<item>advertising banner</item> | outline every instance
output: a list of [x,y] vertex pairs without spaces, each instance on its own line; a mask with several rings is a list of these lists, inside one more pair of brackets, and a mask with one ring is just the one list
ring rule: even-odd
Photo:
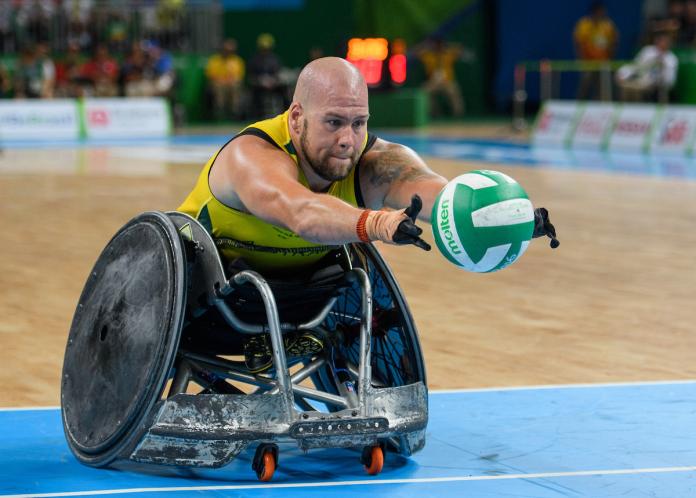
[[605,103],[586,103],[576,126],[571,143],[572,147],[595,149],[604,149],[606,145],[610,133],[613,128],[613,124],[616,113],[616,108],[613,104]]
[[87,138],[163,138],[169,135],[171,131],[171,123],[169,107],[167,101],[163,98],[88,98],[83,101],[84,130]]
[[537,119],[535,128],[532,135],[532,143],[536,146],[562,147],[566,146],[576,125],[580,108],[577,102],[565,101],[547,101],[541,110]]
[[620,151],[647,152],[650,144],[650,138],[653,124],[657,114],[657,106],[649,104],[632,104],[619,106],[612,131],[609,139],[608,148],[612,151]]
[[0,142],[14,140],[21,141],[25,140],[38,141],[74,140],[79,138],[80,131],[78,106],[74,100],[66,99],[58,99],[49,101],[29,100],[0,101]]
[[676,106],[666,106],[657,117],[650,143],[650,148],[651,152],[660,153],[683,154],[691,154],[693,147],[694,137],[696,133],[696,107],[690,106]]

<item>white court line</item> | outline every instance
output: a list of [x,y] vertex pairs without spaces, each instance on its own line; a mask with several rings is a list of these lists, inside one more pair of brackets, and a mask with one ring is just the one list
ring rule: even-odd
[[615,382],[609,383],[589,383],[567,384],[559,384],[520,386],[477,388],[448,389],[434,390],[429,390],[429,394],[445,394],[456,393],[479,392],[493,392],[498,391],[503,392],[510,391],[533,390],[565,389],[619,387],[673,385],[696,384],[696,379],[685,379],[683,380],[640,381]]
[[363,486],[393,484],[414,484],[477,481],[523,479],[544,479],[558,477],[622,475],[685,472],[696,471],[696,466],[631,469],[598,470],[520,474],[446,477],[402,479],[364,480],[329,482],[294,483],[202,486],[188,487],[133,488],[125,489],[113,489],[89,491],[45,493],[37,494],[0,495],[0,498],[41,498],[108,495],[121,494],[191,491],[209,491],[300,488]]
[[60,409],[60,406],[39,406],[35,407],[0,407],[0,412],[21,411],[38,411],[53,410]]
[[[429,390],[429,394],[445,394],[456,393],[479,392],[492,392],[497,391],[504,392],[509,391],[563,389],[592,388],[617,387],[646,386],[673,385],[696,384],[696,379],[685,379],[683,380],[640,381],[634,381],[607,383],[552,384],[546,385],[515,386],[503,387],[472,388]],[[30,407],[0,407],[0,412],[9,411],[53,410],[60,409],[60,406],[46,406]]]

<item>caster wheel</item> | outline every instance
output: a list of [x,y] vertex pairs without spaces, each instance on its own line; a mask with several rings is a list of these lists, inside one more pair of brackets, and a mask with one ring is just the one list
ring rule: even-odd
[[274,444],[262,444],[258,446],[253,460],[252,467],[256,474],[258,479],[263,482],[267,482],[271,480],[277,467],[278,455],[278,447]]
[[368,475],[377,475],[382,471],[384,463],[384,451],[380,445],[376,445],[374,446],[366,446],[363,450],[361,458],[361,462],[364,466],[365,470]]

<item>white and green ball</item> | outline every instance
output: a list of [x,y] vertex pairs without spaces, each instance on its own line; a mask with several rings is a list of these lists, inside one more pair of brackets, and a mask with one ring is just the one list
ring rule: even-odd
[[477,170],[459,176],[450,181],[436,199],[431,216],[432,228],[436,244],[444,256],[455,265],[473,272],[493,272],[507,267],[523,254],[531,239],[534,227],[534,209],[523,188],[511,177],[499,172],[487,170]]

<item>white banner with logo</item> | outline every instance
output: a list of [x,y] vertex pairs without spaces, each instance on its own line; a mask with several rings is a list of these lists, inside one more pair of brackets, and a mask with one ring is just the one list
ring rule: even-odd
[[578,120],[573,137],[569,144],[573,147],[596,149],[603,149],[606,145],[610,133],[613,127],[613,123],[616,112],[615,105],[604,103],[586,103]]
[[84,100],[83,107],[85,134],[87,138],[155,138],[168,136],[171,131],[171,123],[169,107],[167,101],[163,98],[89,98]]
[[74,140],[80,137],[80,118],[76,101],[69,99],[57,99],[48,101],[36,100],[24,100],[0,101],[0,142],[14,140],[48,141],[61,140]]
[[691,153],[693,148],[694,138],[696,134],[696,107],[690,106],[667,106],[662,111],[657,118],[651,140],[650,146],[651,152],[657,152],[677,154]]
[[657,106],[649,104],[631,104],[618,107],[618,113],[615,119],[613,128],[609,139],[608,148],[613,151],[623,151],[644,152],[648,150],[650,143],[650,134],[657,112]]
[[550,146],[561,147],[566,146],[575,127],[579,114],[580,107],[577,102],[567,101],[547,101],[541,110],[536,122],[535,128],[533,132],[533,144],[539,146]]
[[[682,105],[661,105],[633,103],[619,104],[600,102],[580,103],[572,102],[549,101],[540,110],[536,126],[531,139],[532,145],[546,147],[556,147],[560,145],[577,150],[605,150],[620,153],[651,153],[677,155],[693,155],[696,144],[696,106]],[[574,121],[570,118],[573,108],[577,109]]]

